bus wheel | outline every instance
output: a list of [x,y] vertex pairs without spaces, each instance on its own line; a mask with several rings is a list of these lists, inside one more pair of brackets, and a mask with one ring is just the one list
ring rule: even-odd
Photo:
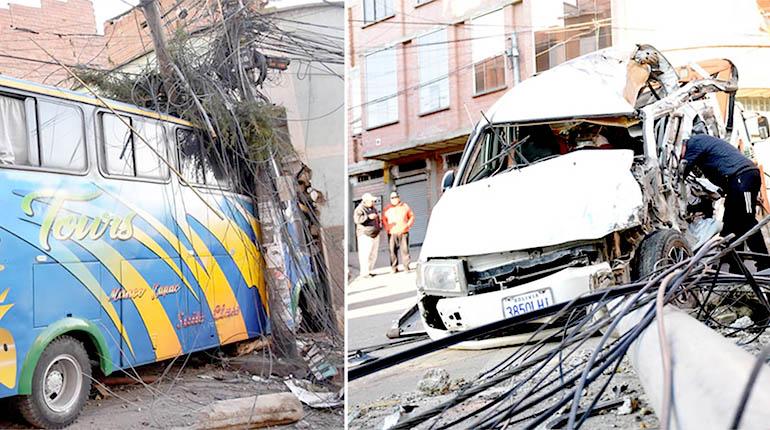
[[61,336],[50,343],[42,353],[33,374],[32,383],[32,394],[19,397],[18,408],[23,417],[31,424],[40,428],[64,428],[76,420],[87,400],[91,387],[91,368],[87,352],[81,342],[69,336]]

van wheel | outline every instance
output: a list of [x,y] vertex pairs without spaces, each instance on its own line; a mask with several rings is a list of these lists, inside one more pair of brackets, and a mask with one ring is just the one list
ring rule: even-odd
[[692,252],[685,238],[681,233],[674,230],[665,229],[656,231],[649,235],[643,240],[639,248],[636,263],[636,274],[635,279],[642,279],[649,275],[662,269],[682,261],[692,256]]
[[34,371],[32,379],[32,395],[19,396],[17,405],[22,416],[31,424],[39,428],[45,428],[56,429],[65,427],[76,420],[87,400],[91,387],[91,368],[87,352],[81,342],[69,336],[61,336],[50,343],[42,353]]

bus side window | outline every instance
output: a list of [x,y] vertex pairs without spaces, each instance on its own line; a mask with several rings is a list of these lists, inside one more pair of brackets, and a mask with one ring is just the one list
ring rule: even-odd
[[[134,176],[134,160],[133,147],[130,130],[116,115],[105,113],[101,114],[103,149],[105,157],[105,169],[108,174],[127,176]],[[123,116],[123,119],[129,124],[131,124],[131,118]]]
[[230,188],[230,182],[220,165],[210,153],[208,142],[202,142],[201,137],[197,134],[190,130],[184,129],[177,129],[177,142],[178,146],[181,172],[185,179],[192,184],[206,185],[211,187],[226,188]]
[[204,166],[204,174],[207,185],[225,189],[230,188],[230,180],[226,175],[223,167],[215,155],[211,154],[206,154]]
[[178,151],[179,153],[180,171],[186,181],[192,184],[205,184],[203,173],[203,161],[200,140],[196,134],[189,130],[183,129],[177,129],[176,134]]
[[41,166],[46,167],[76,171],[84,171],[86,167],[86,156],[82,114],[80,110],[72,106],[40,100],[38,104],[38,126],[37,133],[40,144],[40,158]]
[[33,165],[30,161],[29,146],[29,136],[27,124],[27,111],[24,99],[0,96],[0,164],[9,165]]
[[[168,178],[168,167],[156,153],[160,154],[163,158],[167,157],[166,143],[164,129],[158,121],[142,119],[135,120],[135,128],[144,141],[137,137],[134,138],[134,147],[136,171],[136,176],[146,178],[163,179]],[[148,147],[148,144],[156,150],[154,151]]]

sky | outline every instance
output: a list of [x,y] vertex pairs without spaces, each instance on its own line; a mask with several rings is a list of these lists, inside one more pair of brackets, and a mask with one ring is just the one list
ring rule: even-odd
[[[103,31],[103,25],[105,21],[121,14],[137,4],[140,0],[92,0],[94,8],[97,31],[100,35]],[[7,8],[9,3],[40,7],[40,0],[0,0],[0,8]],[[297,4],[309,3],[313,0],[271,0],[270,4],[276,6],[289,6]]]
[[138,0],[92,0],[94,7],[96,22],[97,32],[102,33],[103,29],[103,25],[105,21],[118,15],[126,11],[138,3]]

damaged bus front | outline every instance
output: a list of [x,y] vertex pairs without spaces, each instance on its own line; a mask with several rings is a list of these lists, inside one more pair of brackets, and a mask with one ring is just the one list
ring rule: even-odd
[[[712,135],[730,140],[737,73],[729,61],[721,60],[702,65],[694,64],[677,71],[654,47],[642,45],[625,52],[609,49],[579,57],[522,82],[502,97],[472,132],[457,172],[449,172],[444,179],[445,192],[433,210],[420,257],[417,280],[420,297],[419,309],[426,329],[433,339],[566,301],[596,289],[641,278],[664,263],[681,260],[721,229],[711,200],[718,197],[711,184],[700,178],[684,179],[679,171],[683,140],[689,137],[694,123],[704,124]],[[523,341],[530,335],[520,331],[497,339],[464,345],[477,346]]]

